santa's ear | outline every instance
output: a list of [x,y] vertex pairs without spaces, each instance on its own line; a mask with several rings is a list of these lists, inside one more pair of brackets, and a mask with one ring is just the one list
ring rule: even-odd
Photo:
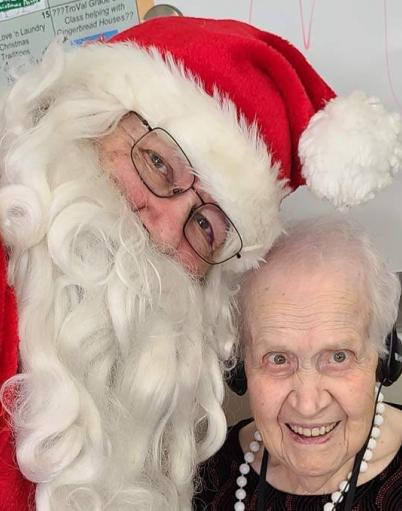
[[32,123],[35,127],[44,116],[48,110],[51,104],[51,102],[50,98],[43,98],[43,99],[32,112]]

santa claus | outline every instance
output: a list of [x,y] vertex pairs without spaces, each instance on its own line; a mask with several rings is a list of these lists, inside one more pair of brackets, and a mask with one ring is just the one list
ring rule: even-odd
[[377,100],[358,93],[344,99],[336,96],[296,49],[278,37],[239,22],[164,17],[135,27],[108,43],[99,43],[65,53],[58,44],[51,45],[41,63],[19,78],[3,99],[0,121],[0,231],[5,250],[1,252],[0,330],[2,426],[0,436],[0,510],[73,511],[190,510],[195,465],[217,451],[225,438],[226,422],[221,407],[223,396],[223,366],[236,354],[231,312],[239,275],[259,262],[279,233],[278,206],[286,193],[306,182],[316,193],[340,206],[362,202],[388,183],[401,162],[400,118],[385,112]]

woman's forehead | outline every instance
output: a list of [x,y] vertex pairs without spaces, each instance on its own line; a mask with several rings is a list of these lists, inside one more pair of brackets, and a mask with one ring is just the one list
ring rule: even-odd
[[247,280],[242,291],[243,304],[251,304],[255,305],[261,302],[266,302],[272,304],[293,304],[301,310],[309,304],[324,303],[330,306],[344,300],[352,306],[356,303],[360,304],[368,298],[361,273],[351,267],[333,267],[329,265],[312,266],[308,267],[304,266],[286,268],[275,266],[265,265]]
[[360,336],[366,333],[369,313],[366,295],[359,279],[347,274],[318,271],[307,273],[262,273],[261,278],[255,278],[253,285],[249,287],[243,303],[247,303],[246,320],[252,336],[277,337],[301,336],[305,334],[313,335],[326,334],[330,337]]

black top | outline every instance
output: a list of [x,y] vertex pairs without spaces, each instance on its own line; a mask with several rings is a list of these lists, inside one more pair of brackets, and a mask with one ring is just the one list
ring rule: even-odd
[[[239,476],[239,465],[244,462],[244,455],[239,442],[239,430],[253,419],[248,419],[240,422],[229,430],[225,443],[217,453],[200,467],[198,485],[198,491],[194,499],[193,508],[198,511],[233,511],[236,500],[235,492],[238,487],[236,481]],[[353,511],[402,511],[402,446],[389,465],[373,479],[364,484],[357,487],[354,500]],[[266,482],[267,511],[322,511],[325,504],[331,501],[331,494],[323,495],[304,496],[289,494],[276,489]],[[246,511],[252,511],[256,509],[257,499],[256,488],[260,476],[251,468],[247,478],[245,506]],[[344,505],[338,504],[336,510],[342,511]],[[401,409],[401,405],[393,405]]]

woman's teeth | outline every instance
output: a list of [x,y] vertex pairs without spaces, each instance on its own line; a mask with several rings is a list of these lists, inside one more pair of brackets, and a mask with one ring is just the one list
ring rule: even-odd
[[330,424],[324,425],[320,427],[308,428],[290,424],[288,424],[289,428],[294,432],[300,435],[307,437],[315,437],[322,436],[328,433],[334,429],[337,424],[336,422]]

